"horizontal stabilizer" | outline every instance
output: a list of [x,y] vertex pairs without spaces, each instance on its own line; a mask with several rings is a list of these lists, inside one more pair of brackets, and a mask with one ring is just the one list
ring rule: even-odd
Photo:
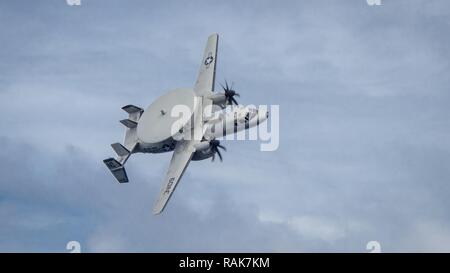
[[108,168],[114,176],[118,181],[120,183],[127,183],[128,181],[128,179],[124,166],[119,163],[116,159],[112,158],[108,158],[103,161]]
[[133,105],[127,105],[121,108],[123,109],[123,110],[130,114],[138,112],[142,112],[145,111],[141,108]]
[[131,152],[122,145],[123,144],[118,143],[114,143],[110,145],[114,150],[118,156],[128,156],[130,153]]
[[131,129],[131,128],[135,128],[137,126],[137,122],[133,121],[129,119],[123,119],[125,120],[120,120],[121,123],[127,127]]

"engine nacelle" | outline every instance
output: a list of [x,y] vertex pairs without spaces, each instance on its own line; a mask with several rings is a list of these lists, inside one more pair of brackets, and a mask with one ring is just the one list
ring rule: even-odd
[[206,150],[210,148],[210,144],[209,141],[203,141],[199,143],[194,146],[196,150],[196,152],[201,152]]
[[221,106],[221,108],[225,108],[227,104],[227,99],[224,93],[216,93],[212,95],[208,98],[211,99],[213,102],[213,104]]
[[196,150],[192,158],[193,161],[203,160],[209,158],[213,156],[214,152],[211,148],[209,141],[202,141],[194,146]]

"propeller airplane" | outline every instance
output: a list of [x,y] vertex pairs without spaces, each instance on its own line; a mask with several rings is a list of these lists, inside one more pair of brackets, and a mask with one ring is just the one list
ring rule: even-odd
[[[127,105],[121,108],[128,113],[128,118],[120,121],[126,128],[124,143],[115,143],[110,145],[117,154],[117,158],[108,158],[103,161],[120,184],[129,182],[124,165],[132,153],[153,153],[174,152],[159,196],[153,209],[153,214],[160,214],[165,207],[188,165],[191,160],[195,161],[211,158],[213,162],[217,154],[221,162],[223,158],[220,150],[227,151],[217,138],[253,127],[257,126],[268,119],[269,115],[268,111],[259,111],[255,108],[238,105],[236,98],[241,96],[225,80],[225,86],[221,85],[223,92],[214,93],[216,64],[217,60],[218,34],[213,34],[208,38],[197,79],[193,89],[180,88],[167,92],[152,103],[145,111],[141,108],[133,105]],[[173,112],[174,108],[180,105],[187,107],[191,112],[190,116],[182,122]],[[232,110],[228,112],[224,111],[230,104]]]

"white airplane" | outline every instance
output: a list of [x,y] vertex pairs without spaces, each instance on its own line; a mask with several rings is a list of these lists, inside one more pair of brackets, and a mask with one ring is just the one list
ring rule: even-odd
[[[188,165],[191,160],[203,160],[211,157],[213,162],[217,153],[222,162],[222,156],[219,149],[226,150],[217,138],[256,126],[265,121],[269,116],[268,111],[260,111],[254,108],[241,106],[231,107],[231,111],[225,112],[227,105],[239,105],[234,97],[240,97],[233,88],[226,83],[223,87],[224,92],[214,93],[215,72],[217,58],[218,34],[212,34],[208,39],[195,86],[191,89],[179,88],[164,94],[151,104],[145,111],[141,108],[133,105],[127,105],[121,108],[129,114],[128,118],[120,121],[126,128],[124,144],[116,143],[111,145],[119,157],[105,159],[104,163],[120,183],[125,183],[129,181],[125,170],[124,165],[132,153],[158,153],[174,151],[159,197],[153,209],[154,215],[162,212]],[[180,105],[189,110],[190,115],[182,119],[174,113],[174,109]]]

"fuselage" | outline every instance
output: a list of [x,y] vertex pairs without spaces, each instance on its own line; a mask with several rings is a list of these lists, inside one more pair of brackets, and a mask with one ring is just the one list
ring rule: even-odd
[[[211,117],[205,118],[203,129],[204,132],[203,143],[213,139],[224,137],[227,135],[232,134],[257,126],[268,118],[268,111],[260,111],[257,109],[251,107],[241,106],[234,106],[221,111],[216,111]],[[147,153],[161,153],[173,151],[179,138],[175,137],[170,137],[163,141],[155,143],[147,143],[141,140],[138,140],[138,145],[134,151],[134,152]],[[193,157],[193,160],[200,160],[208,158],[212,156],[213,153],[205,143],[204,145],[200,145]]]

